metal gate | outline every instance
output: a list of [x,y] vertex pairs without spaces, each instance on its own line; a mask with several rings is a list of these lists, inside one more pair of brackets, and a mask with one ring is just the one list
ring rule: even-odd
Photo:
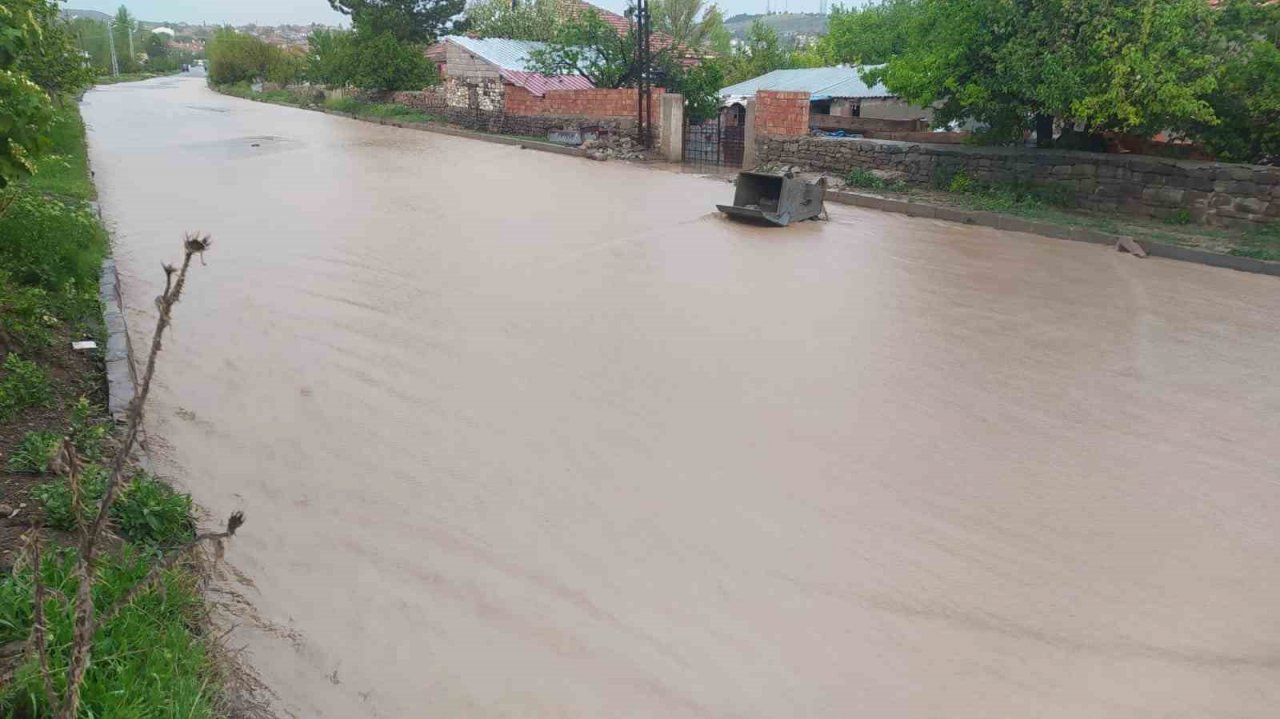
[[684,163],[709,170],[726,169],[736,169],[741,167],[743,158],[744,127],[738,125],[725,123],[721,116],[699,122],[686,122],[683,133],[682,158]]

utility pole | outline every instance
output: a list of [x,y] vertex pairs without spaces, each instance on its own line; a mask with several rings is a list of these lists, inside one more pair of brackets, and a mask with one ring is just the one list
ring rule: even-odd
[[133,29],[130,25],[126,24],[125,28],[128,35],[129,45],[130,61],[131,67],[136,58],[136,54],[134,48],[134,34]]
[[652,64],[650,42],[651,23],[648,0],[636,0],[637,46],[636,51],[639,70],[637,81],[638,121],[639,138],[641,146],[647,149],[651,147],[651,64]]
[[112,76],[115,77],[119,75],[119,68],[114,39],[114,30],[112,21],[106,22],[107,34],[109,41],[111,68]]

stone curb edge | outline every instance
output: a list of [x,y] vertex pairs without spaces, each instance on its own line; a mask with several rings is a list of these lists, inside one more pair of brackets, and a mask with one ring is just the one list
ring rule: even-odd
[[1023,232],[1052,238],[1115,246],[1122,238],[1137,242],[1148,255],[1253,273],[1280,276],[1280,263],[1252,258],[1227,255],[1146,240],[1138,241],[1128,237],[1086,228],[1065,226],[1033,221],[992,212],[966,210],[854,192],[833,190],[827,193],[827,199],[837,203],[920,217],[988,227],[1010,231]]
[[[137,383],[136,369],[132,360],[133,353],[123,309],[123,303],[117,266],[113,254],[107,254],[101,265],[99,296],[103,310],[103,318],[107,336],[104,354],[108,394],[108,410],[114,421],[122,424],[125,420],[128,406],[135,396]],[[90,202],[94,211],[102,222],[100,205],[96,202]]]

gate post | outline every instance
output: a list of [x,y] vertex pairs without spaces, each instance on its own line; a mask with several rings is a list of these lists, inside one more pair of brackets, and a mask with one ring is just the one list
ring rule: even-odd
[[662,94],[660,98],[659,151],[660,157],[667,162],[678,163],[682,162],[684,117],[684,97],[679,94]]
[[747,99],[745,103],[745,125],[743,141],[742,169],[747,170],[752,170],[759,164],[758,159],[756,139],[757,133],[757,100],[753,97]]

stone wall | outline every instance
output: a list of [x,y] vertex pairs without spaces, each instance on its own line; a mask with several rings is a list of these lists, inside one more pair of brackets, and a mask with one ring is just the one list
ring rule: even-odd
[[760,136],[770,136],[783,137],[802,136],[808,134],[810,92],[763,91],[758,91],[755,98],[757,118],[757,131]]
[[962,171],[966,177],[994,186],[1008,185],[1031,186],[1051,191],[1070,204],[1092,210],[1118,211],[1141,216],[1171,218],[1184,213],[1196,221],[1217,226],[1245,226],[1280,220],[1280,167],[1241,165],[1119,154],[1105,154],[1068,151],[938,145],[866,139],[761,136],[757,141],[758,161],[763,164],[784,164],[843,174],[854,168],[889,171],[914,184],[932,184]]
[[396,92],[391,95],[390,102],[433,113],[448,107],[443,91],[443,86],[437,86],[421,91],[412,91]]

